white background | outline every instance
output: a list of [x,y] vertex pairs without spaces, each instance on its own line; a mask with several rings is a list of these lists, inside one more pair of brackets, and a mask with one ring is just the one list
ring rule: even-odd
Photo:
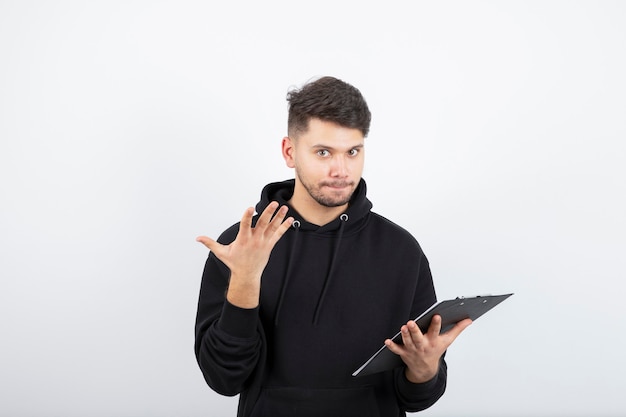
[[457,1],[440,2],[320,1],[313,2],[97,1],[5,1],[0,2],[0,414],[8,416],[235,416],[236,398],[219,397],[206,386],[193,356],[193,329],[200,278],[207,250],[193,240],[200,233],[215,237],[257,201],[263,184],[293,176],[280,157],[280,140],[286,131],[287,90],[320,75],[334,75],[360,88],[374,115],[367,146],[365,174],[374,208],[415,234],[430,260],[440,298],[487,293],[515,292],[514,296],[475,323],[449,350],[449,386],[445,396],[422,416],[616,416],[625,414],[626,346],[623,283],[625,272],[626,3],[618,1]]

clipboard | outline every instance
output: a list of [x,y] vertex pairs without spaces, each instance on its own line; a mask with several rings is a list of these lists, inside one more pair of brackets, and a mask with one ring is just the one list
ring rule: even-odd
[[[414,320],[422,332],[426,332],[434,315],[440,315],[442,319],[442,325],[440,333],[444,333],[454,326],[458,322],[464,319],[469,318],[475,320],[514,294],[509,292],[509,294],[466,297],[459,297],[435,303],[428,309]],[[401,358],[392,352],[384,345],[375,353],[352,374],[353,377],[362,376],[389,370],[403,365]],[[402,343],[401,331],[390,339],[396,343]]]

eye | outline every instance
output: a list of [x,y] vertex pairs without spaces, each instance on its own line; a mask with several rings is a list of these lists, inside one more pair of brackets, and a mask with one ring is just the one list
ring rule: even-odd
[[355,148],[352,149],[348,152],[349,156],[354,156],[358,155],[359,151],[359,149]]
[[322,157],[326,157],[330,155],[329,151],[325,149],[321,149],[317,151],[317,155]]

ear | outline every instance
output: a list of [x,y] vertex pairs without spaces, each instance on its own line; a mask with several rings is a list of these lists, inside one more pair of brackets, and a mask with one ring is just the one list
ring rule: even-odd
[[290,168],[295,168],[295,144],[293,140],[289,137],[284,137],[282,140],[282,154],[287,166]]

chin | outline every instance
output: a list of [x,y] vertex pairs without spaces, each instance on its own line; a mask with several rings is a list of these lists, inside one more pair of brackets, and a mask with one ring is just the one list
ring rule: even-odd
[[349,202],[352,196],[352,191],[346,196],[319,196],[316,200],[318,203],[326,207],[337,207],[345,205]]

